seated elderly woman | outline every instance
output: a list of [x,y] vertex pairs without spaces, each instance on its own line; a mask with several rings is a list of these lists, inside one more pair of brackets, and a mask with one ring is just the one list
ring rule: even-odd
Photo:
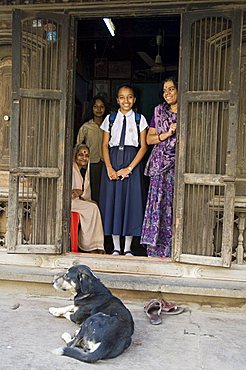
[[83,144],[78,144],[74,149],[72,183],[72,193],[71,212],[76,212],[79,214],[80,224],[81,228],[79,232],[79,248],[84,252],[104,253],[104,236],[102,223],[99,209],[96,203],[91,200],[90,178],[89,153],[89,148]]

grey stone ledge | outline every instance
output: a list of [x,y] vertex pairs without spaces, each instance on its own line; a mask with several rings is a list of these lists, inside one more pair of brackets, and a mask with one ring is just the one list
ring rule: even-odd
[[[171,277],[134,274],[116,273],[103,273],[97,272],[96,274],[109,289],[114,289],[124,291],[158,293],[166,293],[184,295],[203,296],[218,297],[223,298],[246,299],[246,282],[225,281],[208,279]],[[12,265],[0,265],[0,281],[15,281],[29,283],[36,283],[51,284],[53,278],[56,273],[61,271],[61,269],[49,269],[41,267],[20,266]]]

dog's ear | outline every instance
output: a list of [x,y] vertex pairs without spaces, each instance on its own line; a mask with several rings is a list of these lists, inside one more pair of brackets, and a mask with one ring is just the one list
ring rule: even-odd
[[85,296],[86,295],[91,293],[91,276],[88,274],[84,272],[78,274],[78,278],[80,286],[81,294],[82,292]]
[[90,277],[90,275],[84,272],[79,272],[78,274],[79,280],[89,279]]
[[77,270],[78,274],[84,274],[88,276],[88,277],[92,277],[92,276],[96,277],[92,271],[88,266],[84,265],[77,265]]
[[83,278],[88,277],[86,278],[91,278],[91,274],[90,274],[87,272],[83,270],[84,271],[78,271],[78,274],[79,278]]
[[73,265],[69,270],[74,276],[75,280],[77,285],[78,283],[78,287],[83,295],[87,295],[93,292],[93,281],[98,278],[96,278],[96,277],[88,266],[84,265]]

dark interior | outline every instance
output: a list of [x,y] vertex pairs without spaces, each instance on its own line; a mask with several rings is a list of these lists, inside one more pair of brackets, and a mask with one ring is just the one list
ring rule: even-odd
[[[160,95],[161,81],[165,78],[171,75],[177,76],[178,71],[179,53],[180,25],[180,20],[179,16],[165,16],[167,17],[143,18],[112,18],[116,30],[114,38],[109,32],[102,18],[91,20],[78,20],[78,27],[77,38],[76,99],[77,111],[76,118],[75,133],[83,120],[88,102],[99,92],[105,94],[109,103],[114,106],[117,87],[123,83],[130,83],[135,87],[137,94],[137,106],[139,111],[145,115],[149,121],[154,107],[160,100]],[[162,63],[155,68],[153,64],[158,53],[157,35],[160,35],[159,42],[159,53],[161,57]]]
[[[74,134],[75,139],[79,128],[86,119],[89,105],[93,95],[101,94],[105,96],[111,108],[115,108],[116,89],[123,83],[129,83],[136,89],[137,101],[136,105],[139,112],[145,115],[148,122],[151,118],[154,106],[162,101],[161,83],[167,76],[178,76],[179,49],[180,31],[180,16],[165,16],[167,17],[143,18],[112,18],[115,28],[115,37],[111,36],[102,18],[90,20],[79,20],[77,32],[77,55],[76,78],[76,93],[75,100],[76,104]],[[133,241],[132,250],[135,255],[146,255],[145,248],[139,245],[139,241],[136,237]],[[113,248],[111,238],[106,236],[105,245],[106,252],[110,253]],[[161,57],[161,64],[156,65],[155,60],[158,53]],[[146,193],[148,189],[148,179],[144,178]]]

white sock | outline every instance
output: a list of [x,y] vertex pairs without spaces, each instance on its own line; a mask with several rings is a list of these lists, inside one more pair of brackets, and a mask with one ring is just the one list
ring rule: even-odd
[[131,250],[131,245],[133,236],[125,236],[125,245],[124,250],[125,254],[126,252],[130,252]]
[[114,250],[116,250],[120,252],[120,236],[118,235],[112,235],[113,242],[114,246]]

